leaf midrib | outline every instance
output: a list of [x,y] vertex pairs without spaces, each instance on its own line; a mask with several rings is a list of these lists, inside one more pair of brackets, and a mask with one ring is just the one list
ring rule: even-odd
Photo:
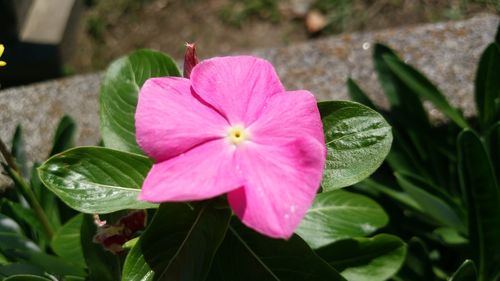
[[249,252],[263,267],[275,280],[280,281],[281,281],[272,271],[260,258],[251,248],[243,239],[243,238],[239,236],[239,235],[234,229],[232,226],[229,226],[230,231],[232,232],[234,236],[238,239]]
[[207,203],[201,209],[192,225],[187,234],[185,238],[182,242],[175,254],[173,255],[168,264],[158,278],[160,280],[166,275],[169,270],[171,265],[173,262],[179,255],[184,248],[184,247],[192,234],[194,230],[197,226],[201,218],[207,207]]

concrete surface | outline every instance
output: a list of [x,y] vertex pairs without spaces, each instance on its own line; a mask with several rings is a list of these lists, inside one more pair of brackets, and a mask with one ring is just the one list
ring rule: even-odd
[[[481,15],[465,21],[431,24],[365,33],[346,34],[280,48],[257,50],[253,54],[269,59],[277,69],[282,80],[288,89],[307,89],[315,93],[319,100],[338,99],[347,99],[345,82],[348,77],[352,77],[383,107],[387,102],[381,93],[372,64],[371,55],[374,42],[384,42],[396,50],[409,63],[421,70],[441,88],[451,103],[461,107],[467,116],[474,115],[473,84],[477,62],[486,45],[493,40],[499,19],[496,15]],[[78,125],[76,145],[95,145],[99,140],[98,96],[101,74],[96,73],[0,91],[0,137],[9,143],[17,123],[24,128],[28,156],[31,161],[43,161],[50,150],[52,138],[58,121],[66,113],[75,119]],[[443,118],[429,106],[430,114],[435,118]]]

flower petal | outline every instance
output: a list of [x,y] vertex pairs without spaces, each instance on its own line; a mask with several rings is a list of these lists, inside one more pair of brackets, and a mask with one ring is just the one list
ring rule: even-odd
[[228,198],[231,207],[243,223],[261,233],[276,238],[289,238],[297,227],[312,203],[320,184],[325,160],[324,145],[311,137],[305,137],[278,143],[274,146],[264,145],[250,142],[237,150],[237,158],[242,174],[246,181],[244,187],[240,188],[229,193]]
[[228,125],[226,120],[216,111],[202,103],[192,95],[190,80],[182,78],[166,77],[168,78],[153,78],[146,81],[140,91],[135,117],[136,137],[137,143],[146,153],[157,161],[163,161],[186,151],[193,147],[213,139],[224,137]]
[[237,172],[234,154],[235,147],[230,145],[224,140],[215,140],[203,144],[194,148],[183,154],[165,161],[153,165],[144,182],[139,197],[140,200],[152,202],[185,201],[206,199],[214,197],[238,188],[243,184],[240,173]]
[[280,92],[285,91],[273,67],[268,61],[258,58],[250,56],[235,56],[233,57],[218,57],[203,61],[195,66],[191,74],[191,79],[193,88],[200,97],[219,111],[229,120],[232,125],[238,124],[245,125],[251,124],[259,115],[268,97]]
[[323,127],[317,103],[313,94],[307,91],[295,91],[280,93],[270,97],[266,104],[265,108],[257,120],[248,128],[252,141],[263,144],[275,144],[280,142],[284,139],[294,138],[304,136],[311,136],[321,143],[324,143],[324,136]]

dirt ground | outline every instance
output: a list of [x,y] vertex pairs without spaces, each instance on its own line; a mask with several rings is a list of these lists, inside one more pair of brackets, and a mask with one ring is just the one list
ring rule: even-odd
[[[481,1],[393,0],[356,0],[350,1],[340,0],[166,0],[94,0],[92,5],[87,9],[80,28],[78,48],[68,66],[68,73],[81,73],[103,69],[114,59],[138,48],[151,48],[163,51],[175,58],[182,58],[185,42],[196,42],[199,53],[202,57],[252,49],[279,46],[312,39],[322,36],[344,32],[372,30],[404,25],[466,18],[480,12],[498,13],[500,8],[500,0]],[[320,31],[310,32],[311,25]]]

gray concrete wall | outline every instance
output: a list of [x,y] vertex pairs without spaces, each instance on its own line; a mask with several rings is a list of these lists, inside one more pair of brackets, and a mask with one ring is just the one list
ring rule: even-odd
[[[270,60],[275,66],[287,89],[307,89],[315,93],[319,100],[336,99],[347,99],[345,82],[348,77],[353,77],[381,105],[386,105],[386,101],[380,91],[372,65],[371,55],[374,42],[384,42],[399,52],[407,62],[416,66],[441,88],[451,103],[464,109],[466,115],[474,115],[473,95],[473,82],[478,60],[486,45],[492,41],[499,21],[498,17],[491,15],[483,15],[465,21],[433,24],[374,32],[347,34],[280,48],[258,50],[252,53]],[[55,128],[59,119],[65,114],[72,116],[78,124],[77,145],[95,145],[99,139],[98,97],[101,75],[96,73],[0,91],[0,138],[9,141],[17,124],[21,124],[25,132],[29,160],[43,161],[49,151]],[[432,115],[436,118],[440,118],[436,111],[429,107]]]

